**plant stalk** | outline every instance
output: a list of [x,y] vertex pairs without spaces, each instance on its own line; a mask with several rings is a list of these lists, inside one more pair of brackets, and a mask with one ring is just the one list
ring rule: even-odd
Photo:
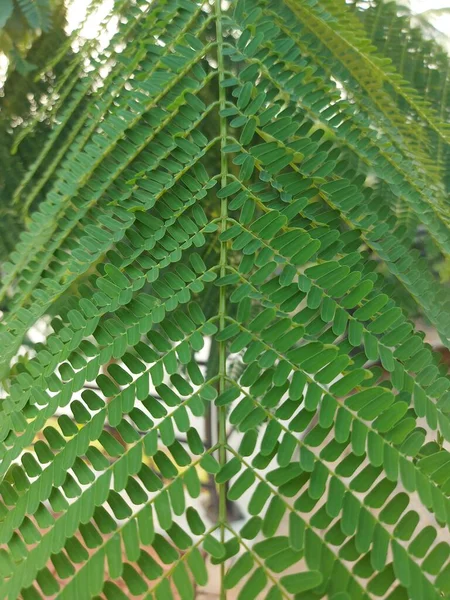
[[[223,49],[222,15],[221,0],[215,0],[218,78],[219,90],[219,110],[223,111],[226,106],[226,95],[225,88],[221,85],[225,77]],[[226,449],[227,436],[226,431],[226,406],[220,406],[218,412],[218,429],[219,463],[223,466],[227,461]],[[227,142],[227,129],[226,118],[220,114],[219,119],[220,130],[221,166],[220,188],[226,187],[228,170],[227,157],[224,148]],[[221,542],[225,542],[225,528],[227,516],[226,487],[224,483],[219,486],[219,522],[221,529]],[[219,394],[225,390],[226,382],[226,342],[222,341],[219,344]],[[219,293],[219,330],[222,331],[225,327],[226,305],[226,287],[221,285]],[[227,226],[228,207],[226,198],[222,198],[220,202],[220,231],[224,232]],[[225,276],[227,261],[227,242],[221,242],[219,264],[221,277]],[[226,591],[224,587],[225,564],[221,562],[221,581],[220,600],[226,600]]]

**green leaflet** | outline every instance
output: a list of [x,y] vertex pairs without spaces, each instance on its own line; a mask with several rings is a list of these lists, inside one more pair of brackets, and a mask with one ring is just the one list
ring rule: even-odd
[[[54,130],[16,194],[27,208],[41,200],[8,263],[3,266],[2,299],[8,307],[0,327],[1,366],[6,377],[1,420],[0,594],[5,600],[49,597],[194,599],[219,572],[223,598],[232,589],[244,600],[308,597],[344,599],[386,594],[392,588],[399,597],[427,600],[447,595],[450,548],[444,534],[450,523],[449,380],[442,364],[410,322],[395,280],[447,340],[449,332],[446,292],[411,246],[419,222],[445,255],[449,250],[448,216],[439,176],[426,149],[437,143],[441,162],[448,133],[434,112],[371,46],[358,19],[369,20],[373,8],[324,0],[302,3],[280,0],[220,2],[165,0],[125,12],[117,33],[77,89],[68,88]],[[12,367],[9,363],[36,320],[51,314],[51,328],[34,356]],[[98,91],[92,87],[105,63],[112,67]],[[364,183],[373,172],[378,180],[372,189]],[[415,219],[403,222],[404,206]],[[379,21],[388,40],[382,7]]]
[[322,576],[319,572],[315,571],[309,571],[311,572],[300,573],[293,575],[288,575],[284,577],[280,581],[285,588],[291,593],[300,593],[314,588],[318,586],[322,581]]

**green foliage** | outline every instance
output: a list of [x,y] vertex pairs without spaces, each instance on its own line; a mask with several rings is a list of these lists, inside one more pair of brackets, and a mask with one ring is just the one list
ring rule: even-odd
[[36,65],[26,60],[23,55],[23,47],[29,47],[34,37],[41,32],[48,33],[52,23],[52,9],[61,10],[61,0],[50,1],[52,0],[3,0],[0,5],[0,51],[6,54],[13,63],[15,68],[21,75],[25,76],[31,71],[35,69]]
[[[241,0],[232,3],[164,0],[154,4],[123,2],[118,31],[75,86],[68,76],[54,126],[40,154],[15,193],[15,201],[33,208],[37,189],[48,190],[4,268],[1,295],[7,308],[0,329],[1,366],[6,390],[1,406],[0,598],[116,599],[135,597],[163,600],[196,598],[209,579],[219,576],[222,599],[236,589],[239,599],[330,598],[336,600],[383,597],[422,600],[447,597],[450,592],[448,528],[450,524],[450,382],[446,369],[391,292],[393,280],[438,330],[445,344],[450,338],[450,313],[446,290],[413,246],[416,225],[427,231],[441,257],[450,251],[449,216],[442,173],[449,133],[444,110],[437,111],[405,78],[367,37],[368,9],[334,0]],[[11,362],[30,327],[47,314],[52,329],[31,360],[11,367]],[[209,481],[218,496],[217,514],[203,510],[201,489]],[[200,424],[204,418],[217,425],[216,435],[203,439]],[[243,525],[231,519],[235,502],[244,515]],[[436,140],[442,148],[437,158],[428,151]],[[210,346],[206,369],[198,356]]]
[[[76,31],[69,36],[66,32],[66,8],[63,0],[54,0],[51,4],[51,28],[45,31],[31,28],[16,9],[4,29],[0,31],[0,49],[9,59],[6,81],[2,86],[0,101],[0,160],[2,167],[0,175],[0,259],[5,260],[13,249],[28,219],[28,212],[34,209],[50,190],[50,184],[46,185],[54,168],[78,131],[80,118],[92,93],[93,84],[98,76],[98,69],[94,69],[87,78],[85,68],[91,68],[100,40],[94,39],[82,40]],[[118,11],[125,9],[128,1],[117,2],[102,24],[99,34],[100,38]],[[41,176],[38,182],[33,182],[32,194],[28,195],[26,203],[19,202],[21,191],[37,171]],[[89,6],[82,24],[98,6],[99,0],[95,0]],[[32,68],[21,70],[16,60],[24,60]],[[60,125],[49,136],[56,119]],[[42,151],[45,139],[47,143],[44,149],[51,149],[51,153]],[[71,47],[75,42],[78,48],[75,54]]]
[[[2,167],[0,174],[0,221],[1,225],[0,248],[0,259],[5,260],[17,242],[18,236],[25,224],[19,206],[12,206],[11,199],[15,190],[24,178],[30,165],[42,149],[42,141],[46,136],[51,126],[49,119],[35,113],[42,102],[48,102],[51,92],[57,93],[57,86],[54,86],[55,79],[62,79],[73,56],[71,52],[64,52],[64,57],[51,73],[47,68],[45,77],[39,78],[40,71],[63,45],[67,41],[64,3],[52,2],[51,28],[35,29],[26,22],[17,5],[4,25],[0,27],[0,53],[9,61],[5,81],[1,83],[0,106],[0,160]],[[20,131],[24,131],[31,119],[35,121],[34,135],[29,135],[18,151],[11,153],[13,145],[17,140]],[[0,6],[0,17],[5,16],[8,2]],[[50,11],[50,4],[43,2],[42,9],[46,6]]]

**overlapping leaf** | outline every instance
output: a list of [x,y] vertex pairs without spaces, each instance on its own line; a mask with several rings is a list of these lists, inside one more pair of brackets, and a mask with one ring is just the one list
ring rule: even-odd
[[[194,598],[219,571],[222,594],[238,588],[238,598],[406,598],[429,600],[447,595],[450,585],[448,530],[450,523],[450,382],[439,360],[392,297],[382,266],[387,268],[435,324],[444,339],[449,336],[448,301],[423,260],[412,251],[391,198],[404,202],[446,253],[450,247],[448,218],[437,181],[432,187],[426,149],[415,152],[424,132],[411,132],[398,110],[379,103],[392,94],[373,86],[386,81],[435,136],[441,128],[433,110],[373,53],[344,3],[240,1],[230,4],[170,0],[136,8],[98,62],[117,58],[99,92],[94,93],[44,174],[38,170],[67,124],[63,118],[20,190],[31,207],[38,189],[51,186],[5,269],[2,293],[9,303],[0,334],[3,371],[9,373],[1,420],[0,590],[4,599],[29,598]],[[51,313],[51,333],[28,362],[9,366],[30,326]],[[96,78],[90,73],[79,89],[67,91],[67,121]],[[218,515],[207,514],[200,499],[203,484],[217,486]],[[201,435],[204,416],[217,416],[217,436],[212,442]],[[369,165],[390,194],[364,187]],[[236,503],[244,517],[241,524],[230,519],[229,503]],[[362,71],[370,63],[381,80],[369,83]],[[356,36],[348,57],[344,53],[349,26]],[[208,369],[202,365],[198,354],[209,348]],[[122,34],[128,41],[122,53],[115,47]]]

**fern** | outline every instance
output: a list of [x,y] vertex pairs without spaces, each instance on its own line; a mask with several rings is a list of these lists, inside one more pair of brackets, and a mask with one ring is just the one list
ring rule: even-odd
[[[369,39],[372,15],[336,0],[241,0],[232,3],[167,0],[152,4],[122,2],[125,15],[114,38],[79,81],[69,74],[58,89],[62,97],[53,131],[15,196],[29,207],[46,191],[4,269],[1,297],[6,309],[0,329],[1,364],[5,390],[1,406],[0,598],[9,599],[195,599],[211,577],[219,577],[221,600],[236,589],[240,599],[331,598],[335,600],[382,597],[432,600],[450,595],[448,528],[450,523],[450,383],[444,366],[391,294],[393,279],[437,328],[445,344],[450,338],[450,313],[446,290],[412,246],[411,232],[420,223],[445,257],[450,253],[449,217],[441,168],[434,168],[427,143],[439,139],[442,157],[449,137],[443,110],[436,111],[410,83]],[[51,315],[50,333],[30,361],[10,365],[30,327],[45,315]],[[205,515],[199,501],[203,482],[214,482],[219,514]],[[207,415],[218,434],[202,440],[197,423]],[[236,503],[244,516],[243,525],[233,519],[229,503]],[[206,346],[210,349],[205,368],[197,356]],[[411,219],[406,225],[397,207],[404,207]],[[110,69],[99,88],[100,69]]]

